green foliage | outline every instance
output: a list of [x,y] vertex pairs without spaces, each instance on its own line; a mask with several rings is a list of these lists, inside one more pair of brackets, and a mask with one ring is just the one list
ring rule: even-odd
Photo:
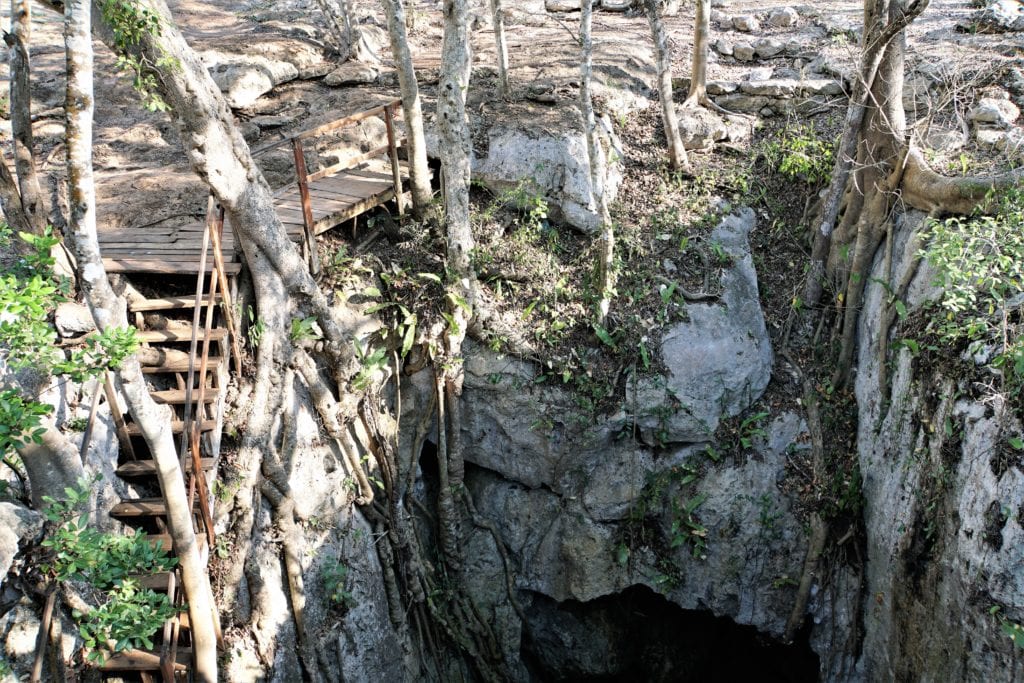
[[651,475],[637,503],[630,511],[629,524],[639,534],[641,543],[648,542],[646,520],[649,515],[667,513],[667,533],[665,537],[670,550],[689,545],[693,559],[707,559],[707,529],[701,522],[697,511],[707,498],[705,493],[693,495],[692,488],[699,478],[699,471],[694,467],[685,463]]
[[1021,624],[1011,620],[1001,613],[1002,606],[998,605],[994,605],[989,610],[989,614],[996,618],[999,623],[1001,632],[1009,638],[1016,648],[1024,649],[1024,628]]
[[266,328],[265,322],[257,316],[253,306],[247,307],[247,315],[249,323],[247,334],[251,346],[254,350],[258,347]]
[[63,501],[47,496],[42,497],[48,506],[44,511],[45,518],[55,526],[41,545],[48,550],[46,562],[40,568],[58,582],[73,580],[87,583],[97,592],[106,596],[103,602],[87,614],[75,611],[74,615],[79,624],[79,632],[90,651],[88,660],[102,663],[110,647],[115,651],[143,647],[152,648],[152,634],[177,612],[167,595],[141,588],[135,576],[171,571],[178,561],[158,544],[155,548],[140,534],[118,535],[100,531],[88,525],[88,515],[78,513],[88,502],[90,495],[90,482],[82,480],[77,488],[65,488]]
[[309,340],[316,340],[322,337],[318,329],[315,317],[310,316],[305,318],[296,318],[292,319],[290,329],[290,337],[293,342],[299,342]]
[[[81,344],[66,354],[53,345],[55,334],[50,318],[57,304],[65,300],[66,283],[53,275],[50,249],[59,242],[49,229],[42,236],[20,233],[19,237],[32,247],[28,254],[22,257],[10,271],[0,276],[0,341],[6,365],[14,369],[29,369],[48,374],[65,376],[77,383],[99,375],[104,371],[118,367],[139,346],[134,328],[110,329],[89,335]],[[5,456],[10,450],[38,440],[42,435],[41,418],[52,412],[50,407],[23,396],[15,389],[0,390],[0,456]]]
[[926,235],[931,241],[921,254],[936,269],[938,285],[943,289],[937,313],[929,323],[929,330],[948,343],[967,341],[973,351],[991,345],[998,349],[991,364],[1002,372],[1006,389],[1019,396],[1024,388],[1024,342],[1020,317],[1024,304],[1011,301],[1024,291],[1024,193],[1014,189],[1001,197],[994,215],[973,217],[966,219],[955,217],[930,222]]
[[358,339],[352,339],[357,359],[361,366],[357,375],[352,381],[352,388],[358,391],[363,391],[371,386],[375,378],[379,376],[388,365],[387,349],[383,347],[371,348],[369,342],[360,343]]
[[355,603],[354,597],[347,589],[347,585],[350,568],[339,559],[333,559],[326,562],[321,574],[324,587],[332,604],[344,609],[351,608]]
[[739,440],[741,448],[746,449],[752,448],[756,438],[767,436],[767,433],[763,426],[764,421],[770,414],[763,411],[749,416],[742,420],[739,429],[740,435]]
[[141,98],[146,109],[153,111],[166,111],[171,108],[157,91],[159,70],[178,68],[178,61],[167,55],[161,55],[155,63],[138,54],[137,47],[149,37],[159,37],[163,31],[162,21],[157,13],[130,0],[103,0],[100,8],[103,16],[112,29],[118,68],[131,74],[133,87]]
[[821,139],[810,125],[787,126],[778,138],[764,144],[763,153],[769,165],[791,180],[800,180],[811,185],[817,185],[829,179],[832,171],[835,143]]
[[153,649],[152,635],[169,619],[177,613],[177,609],[170,602],[167,596],[141,587],[136,580],[124,578],[107,591],[107,601],[85,615],[76,610],[72,614],[79,622],[79,633],[90,652],[87,660],[101,664],[105,660],[108,648],[117,652],[137,648]]

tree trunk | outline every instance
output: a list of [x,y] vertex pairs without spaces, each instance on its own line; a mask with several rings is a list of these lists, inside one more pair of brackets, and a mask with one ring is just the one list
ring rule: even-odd
[[63,497],[63,492],[66,487],[76,487],[85,474],[78,447],[67,438],[57,427],[52,418],[45,418],[41,426],[46,430],[38,443],[29,443],[17,449],[28,476],[32,503],[38,510],[46,507],[43,496]]
[[11,0],[11,32],[3,36],[9,48],[10,86],[10,109],[15,165],[22,207],[33,233],[42,235],[48,223],[48,210],[46,201],[39,182],[34,159],[34,139],[31,121],[30,71],[29,50],[31,31],[30,5],[27,0]]
[[599,292],[599,297],[594,320],[599,327],[604,325],[610,306],[610,295],[612,286],[614,243],[613,225],[608,212],[604,189],[604,156],[599,139],[591,92],[592,74],[592,36],[591,31],[593,0],[581,0],[581,16],[580,37],[582,53],[581,67],[580,108],[586,132],[587,153],[591,184],[591,198],[599,217],[599,245],[595,279]]
[[694,32],[692,70],[690,87],[685,104],[704,104],[707,100],[706,85],[710,30],[710,18],[711,4],[710,0],[696,0]]
[[467,32],[468,18],[467,0],[444,0],[444,34],[438,100],[439,126],[443,153],[441,160],[444,188],[447,266],[452,275],[454,293],[461,298],[465,306],[456,302],[450,306],[450,312],[457,322],[456,326],[449,330],[449,353],[458,355],[474,303],[475,280],[470,259],[474,244],[470,223],[469,195],[472,150],[465,101],[471,70],[471,58]]
[[[674,170],[689,170],[689,160],[680,135],[673,96],[672,75],[672,55],[667,36],[659,11],[659,0],[644,0],[644,7],[650,26],[656,54],[659,86],[659,97],[662,109],[662,119],[668,146],[670,162]],[[698,0],[698,6],[704,1]]]
[[389,36],[397,70],[406,128],[410,174],[410,184],[414,214],[420,218],[431,201],[432,197],[423,126],[423,118],[420,96],[406,30],[405,11],[401,0],[382,0],[387,17]]
[[[930,0],[914,0],[904,12],[896,14],[894,20],[886,24],[873,8],[874,0],[865,0],[865,19],[864,48],[853,91],[847,110],[842,138],[836,154],[830,187],[822,206],[821,217],[815,231],[809,270],[802,294],[802,305],[812,308],[819,303],[826,277],[826,266],[832,246],[832,234],[840,212],[843,197],[847,189],[870,97],[876,88],[875,84],[879,69],[891,41],[904,30],[909,23],[928,7]],[[900,76],[902,88],[902,71]]]
[[[65,7],[65,39],[67,58],[67,168],[69,188],[70,235],[80,268],[81,285],[99,330],[127,326],[126,308],[111,289],[100,254],[96,229],[95,194],[92,171],[93,61],[90,6],[84,0],[71,0]],[[117,374],[130,411],[151,450],[166,503],[168,524],[188,600],[197,678],[205,683],[214,683],[217,678],[217,662],[213,599],[206,570],[200,557],[188,498],[171,431],[171,413],[169,407],[156,405],[149,394],[137,358],[127,360]]]
[[505,35],[504,14],[502,6],[502,0],[490,0],[493,27],[497,53],[497,61],[499,84],[499,92],[502,98],[508,98],[510,93],[508,78],[508,49]]

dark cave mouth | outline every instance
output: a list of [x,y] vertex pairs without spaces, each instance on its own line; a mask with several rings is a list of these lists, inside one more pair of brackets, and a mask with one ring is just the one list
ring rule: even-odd
[[805,628],[789,646],[758,631],[707,611],[682,609],[645,586],[633,586],[615,595],[602,597],[585,603],[570,600],[561,603],[540,594],[530,594],[520,651],[534,681],[584,681],[598,683],[625,683],[685,681],[704,683],[754,681],[761,683],[806,683],[819,681],[819,659],[809,646],[809,628]]

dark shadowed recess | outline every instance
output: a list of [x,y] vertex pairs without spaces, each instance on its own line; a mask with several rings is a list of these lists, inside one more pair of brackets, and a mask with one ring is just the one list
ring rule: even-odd
[[533,680],[546,682],[581,681],[597,683],[656,683],[679,682],[708,683],[801,683],[818,681],[819,659],[808,645],[808,632],[801,633],[793,645],[785,645],[748,626],[739,625],[727,618],[716,617],[709,612],[682,609],[645,586],[633,586],[620,593],[584,603],[570,600],[560,603],[540,594],[532,594],[527,611],[528,622],[523,629],[522,655]]

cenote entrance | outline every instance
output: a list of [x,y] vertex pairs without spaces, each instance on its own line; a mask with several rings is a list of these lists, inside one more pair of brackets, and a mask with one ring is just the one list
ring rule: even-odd
[[804,632],[793,645],[784,645],[752,628],[703,611],[683,610],[646,587],[633,586],[616,595],[604,597],[586,603],[567,601],[560,603],[539,594],[533,594],[523,635],[522,653],[533,680],[641,683],[653,682],[736,683],[748,681],[762,683],[801,683],[818,681],[819,659],[809,646]]

